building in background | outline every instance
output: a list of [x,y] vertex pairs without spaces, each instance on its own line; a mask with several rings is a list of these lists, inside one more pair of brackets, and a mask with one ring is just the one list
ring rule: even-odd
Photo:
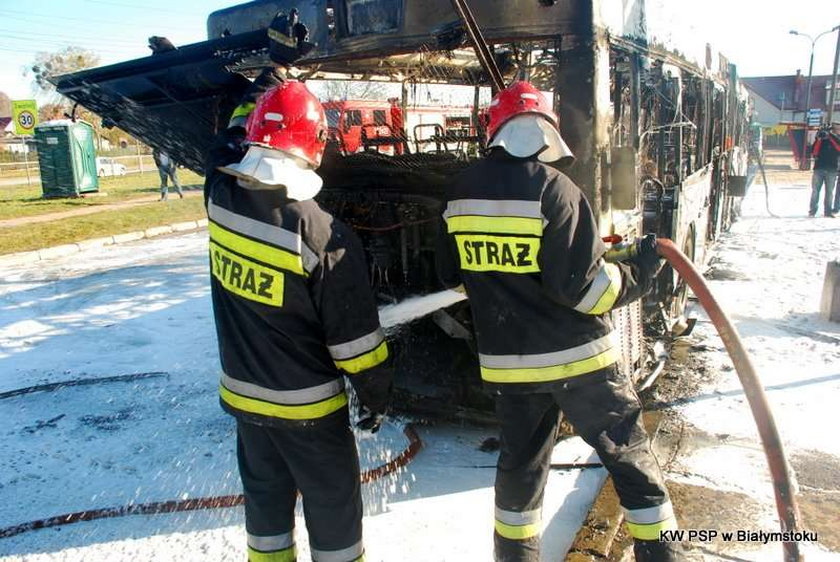
[[[798,70],[796,75],[756,77],[746,77],[741,79],[749,91],[755,110],[755,119],[764,127],[766,146],[789,146],[786,123],[803,123],[806,111],[805,105],[808,77]],[[819,110],[823,120],[827,114],[832,75],[814,75],[811,81],[810,109]],[[840,115],[840,93],[835,98],[835,115]]]
[[9,116],[0,116],[0,139],[8,137],[13,136],[14,132],[14,126],[12,122],[12,118]]

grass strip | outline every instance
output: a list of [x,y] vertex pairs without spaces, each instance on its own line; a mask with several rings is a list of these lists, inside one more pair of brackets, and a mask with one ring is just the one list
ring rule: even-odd
[[[65,211],[77,208],[101,205],[123,201],[145,196],[153,196],[159,193],[160,180],[157,171],[122,176],[99,178],[99,192],[76,198],[43,199],[40,182],[36,181],[30,186],[19,184],[8,186],[0,186],[0,220],[28,216]],[[177,173],[182,186],[188,189],[201,189],[204,181],[203,177],[189,170],[181,169]],[[178,194],[170,186],[170,197]]]
[[47,222],[0,229],[0,254],[6,254],[39,249],[122,233],[144,230],[151,227],[206,218],[203,198],[198,197],[179,199],[175,198],[165,202],[154,202],[125,208]]

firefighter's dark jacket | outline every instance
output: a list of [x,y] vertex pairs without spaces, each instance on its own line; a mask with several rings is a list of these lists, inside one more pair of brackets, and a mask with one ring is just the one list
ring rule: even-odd
[[208,219],[212,298],[223,371],[219,394],[223,408],[238,418],[262,425],[312,424],[344,409],[347,403],[343,375],[347,375],[363,404],[375,412],[385,409],[391,384],[389,353],[367,278],[367,268],[361,244],[352,231],[321,208],[314,200],[296,201],[286,198],[284,190],[249,190],[238,186],[235,178],[216,169],[240,159],[242,155],[235,142],[245,131],[234,127],[221,134],[208,158],[205,191]]
[[438,273],[446,287],[466,286],[474,320],[482,378],[491,392],[547,392],[575,377],[605,369],[618,361],[620,354],[607,313],[642,296],[649,289],[635,266],[605,263],[601,256],[606,252],[589,205],[580,189],[564,174],[533,159],[514,159],[498,148],[460,175],[448,191],[437,255]]

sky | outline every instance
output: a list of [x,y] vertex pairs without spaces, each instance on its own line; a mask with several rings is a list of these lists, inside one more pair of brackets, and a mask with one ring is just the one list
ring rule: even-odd
[[[14,99],[31,99],[30,79],[22,76],[23,69],[32,62],[39,51],[57,51],[69,45],[76,45],[98,52],[104,65],[149,55],[146,39],[152,35],[168,36],[177,46],[206,39],[206,17],[214,10],[231,6],[238,2],[227,0],[30,0],[0,0],[0,89]],[[738,65],[741,76],[759,76],[794,74],[798,68],[807,75],[810,42],[807,38],[789,35],[790,28],[814,37],[840,23],[840,0],[802,0],[796,3],[785,0],[695,0],[704,10],[684,10],[677,25],[687,34],[701,36]],[[837,33],[827,33],[815,45],[814,75],[831,73]],[[652,4],[663,1],[682,7],[689,4],[684,0],[648,0]]]

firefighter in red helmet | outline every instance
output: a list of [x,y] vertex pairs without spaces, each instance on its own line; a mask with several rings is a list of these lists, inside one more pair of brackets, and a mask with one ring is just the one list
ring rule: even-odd
[[605,263],[605,250],[590,205],[579,188],[564,174],[546,163],[568,163],[573,156],[560,135],[558,121],[545,96],[528,82],[516,82],[493,97],[488,112],[488,156],[467,169],[448,190],[437,260],[440,277],[446,286],[466,289],[475,325],[481,375],[486,388],[495,396],[501,435],[495,486],[495,560],[538,562],[541,526],[541,505],[561,410],[580,436],[595,449],[612,476],[639,561],[679,561],[677,545],[658,541],[660,531],[677,526],[663,478],[643,426],[639,399],[618,366],[620,350],[612,334],[609,312],[642,296],[649,288],[659,266],[652,237],[641,239],[639,255],[629,264]]
[[324,110],[302,82],[284,81],[271,72],[263,73],[255,83],[249,102],[241,105],[209,154],[204,193],[209,217],[211,288],[222,371],[219,397],[223,408],[236,418],[238,463],[245,496],[245,513],[249,561],[295,561],[294,516],[297,494],[301,495],[313,561],[348,562],[363,559],[360,471],[355,441],[350,426],[344,376],[350,380],[364,410],[360,427],[376,431],[387,409],[392,385],[388,350],[367,278],[367,267],[360,242],[348,226],[334,219],[313,200],[322,184],[314,170],[320,165],[325,146],[327,127]]

